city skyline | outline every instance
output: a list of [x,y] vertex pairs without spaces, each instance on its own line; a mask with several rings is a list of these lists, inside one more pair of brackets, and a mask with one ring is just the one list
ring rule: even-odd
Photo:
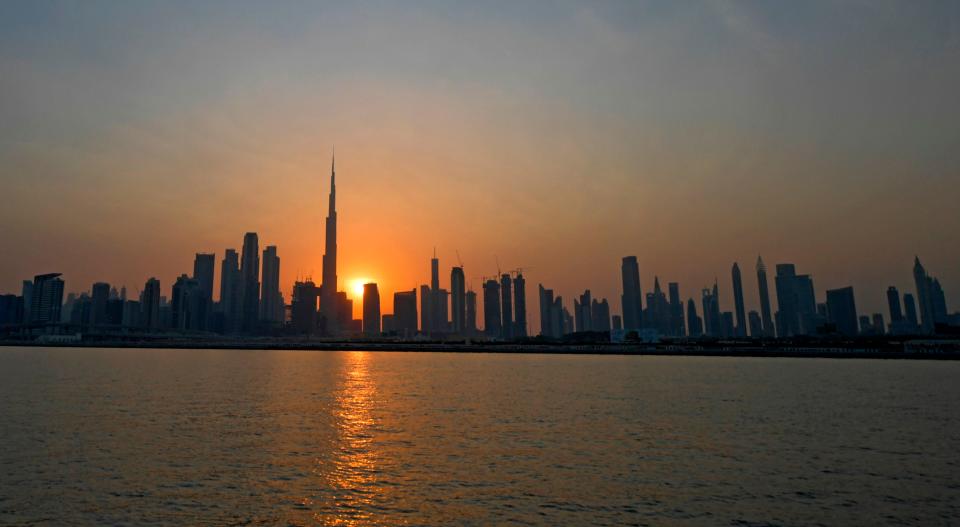
[[[430,284],[420,284],[420,334],[432,337],[448,335],[506,340],[527,338],[528,321],[540,326],[540,336],[556,338],[575,333],[607,333],[611,339],[635,330],[640,338],[679,337],[767,338],[775,335],[780,338],[833,333],[845,336],[932,334],[937,324],[958,325],[959,313],[949,312],[946,293],[938,277],[930,273],[915,255],[913,269],[915,293],[900,295],[896,286],[889,286],[884,294],[889,325],[882,312],[859,315],[852,286],[824,290],[825,301],[821,303],[811,274],[798,274],[794,263],[776,263],[774,281],[776,297],[770,296],[766,266],[761,255],[756,261],[758,309],[746,313],[742,275],[737,261],[731,266],[732,310],[725,311],[716,276],[712,287],[701,288],[701,310],[699,316],[693,296],[688,297],[685,312],[679,282],[668,282],[669,298],[655,275],[653,290],[644,294],[636,255],[621,258],[621,309],[618,315],[605,297],[594,296],[589,288],[573,299],[572,314],[560,295],[538,283],[539,320],[527,318],[525,269],[502,270],[497,257],[497,273],[483,278],[483,326],[478,326],[475,290],[467,285],[459,250],[456,265],[451,267],[449,289],[441,287],[440,262],[435,249],[430,262]],[[336,161],[332,153],[324,239],[323,276],[319,286],[307,277],[294,283],[290,294],[289,319],[279,281],[281,262],[275,245],[266,246],[260,256],[258,233],[246,232],[239,256],[235,249],[226,249],[221,263],[220,298],[214,299],[216,253],[196,253],[192,275],[180,274],[165,298],[160,282],[152,276],[134,301],[128,302],[127,289],[96,281],[89,290],[69,294],[64,304],[64,283],[61,272],[43,274],[22,282],[22,295],[4,295],[1,317],[5,324],[22,320],[23,324],[61,322],[81,328],[115,327],[255,335],[282,331],[310,335],[375,337],[390,333],[409,339],[417,331],[416,288],[410,291],[410,301],[399,313],[382,310],[378,284],[364,280],[358,300],[355,283],[342,292],[338,277],[338,231],[336,197]],[[775,324],[770,317],[773,297],[776,301]],[[405,290],[393,293],[405,297]]]
[[[490,11],[429,5],[305,6],[276,9],[240,3],[227,16],[214,4],[184,10],[184,5],[111,6],[109,18],[97,2],[63,5],[10,2],[0,7],[0,62],[4,67],[0,175],[6,205],[0,209],[1,250],[0,289],[10,292],[39,271],[63,272],[69,289],[103,281],[138,288],[154,275],[167,287],[190,268],[194,253],[240,249],[237,237],[253,231],[283,259],[278,283],[287,297],[297,276],[321,281],[330,146],[337,144],[342,172],[338,245],[340,288],[359,298],[351,285],[377,281],[385,313],[392,311],[392,294],[430,282],[423,261],[437,248],[444,279],[460,253],[467,286],[480,293],[481,277],[496,274],[498,257],[504,268],[530,267],[527,279],[569,299],[587,289],[617,305],[620,258],[637,254],[641,284],[678,282],[684,299],[694,298],[717,277],[722,309],[731,310],[730,265],[740,263],[745,292],[757,288],[752,264],[760,254],[770,266],[790,261],[814,277],[819,291],[853,285],[861,310],[883,312],[886,287],[908,290],[914,279],[904,264],[918,255],[938,274],[949,298],[960,298],[960,245],[958,129],[956,5],[792,5],[789,28],[777,7],[739,3],[558,4],[552,9],[502,4]],[[745,294],[745,310],[758,310],[756,295]]]

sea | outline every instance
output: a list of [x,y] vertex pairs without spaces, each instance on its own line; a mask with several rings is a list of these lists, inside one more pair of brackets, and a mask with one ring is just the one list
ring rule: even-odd
[[960,525],[960,361],[562,355],[534,354],[0,347],[0,525],[737,525]]

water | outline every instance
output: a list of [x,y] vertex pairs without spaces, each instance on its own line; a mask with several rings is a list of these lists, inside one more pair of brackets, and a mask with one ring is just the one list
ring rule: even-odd
[[940,525],[960,522],[960,363],[909,361],[329,352],[52,349],[0,348],[0,525],[248,525],[485,524],[794,525]]

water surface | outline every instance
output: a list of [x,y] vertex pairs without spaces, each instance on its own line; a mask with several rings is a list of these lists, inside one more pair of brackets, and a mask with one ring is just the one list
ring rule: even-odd
[[209,525],[523,524],[754,525],[940,525],[960,522],[960,362],[798,359],[198,350],[0,349],[0,525],[204,524]]

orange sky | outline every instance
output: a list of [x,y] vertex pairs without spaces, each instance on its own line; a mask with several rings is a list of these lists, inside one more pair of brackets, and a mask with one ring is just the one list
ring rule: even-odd
[[824,289],[854,285],[861,312],[886,311],[883,294],[888,284],[912,291],[911,264],[916,253],[942,281],[952,310],[960,297],[960,213],[959,47],[954,15],[925,6],[906,14],[871,6],[797,7],[808,11],[788,23],[756,4],[561,6],[548,12],[507,4],[494,9],[357,6],[229,10],[194,5],[190,14],[160,5],[135,9],[119,6],[104,17],[97,6],[71,6],[57,12],[40,6],[0,7],[0,120],[6,124],[0,132],[0,291],[19,291],[19,281],[50,270],[64,272],[68,291],[82,291],[101,279],[137,291],[150,275],[160,278],[166,295],[176,275],[191,271],[195,252],[217,252],[217,275],[224,248],[239,248],[245,231],[259,232],[261,246],[278,245],[285,298],[298,274],[320,277],[331,149],[337,149],[341,288],[360,276],[379,282],[384,313],[392,310],[392,292],[429,282],[429,258],[436,246],[446,288],[458,249],[473,287],[501,268],[528,267],[528,310],[535,330],[538,282],[554,288],[572,305],[572,296],[589,287],[619,312],[619,261],[623,255],[638,255],[645,292],[654,280],[679,281],[685,299],[719,278],[722,308],[731,309],[729,269],[735,259],[743,267],[748,310],[757,306],[753,264],[759,252],[770,267],[788,260],[812,275],[822,302]]

